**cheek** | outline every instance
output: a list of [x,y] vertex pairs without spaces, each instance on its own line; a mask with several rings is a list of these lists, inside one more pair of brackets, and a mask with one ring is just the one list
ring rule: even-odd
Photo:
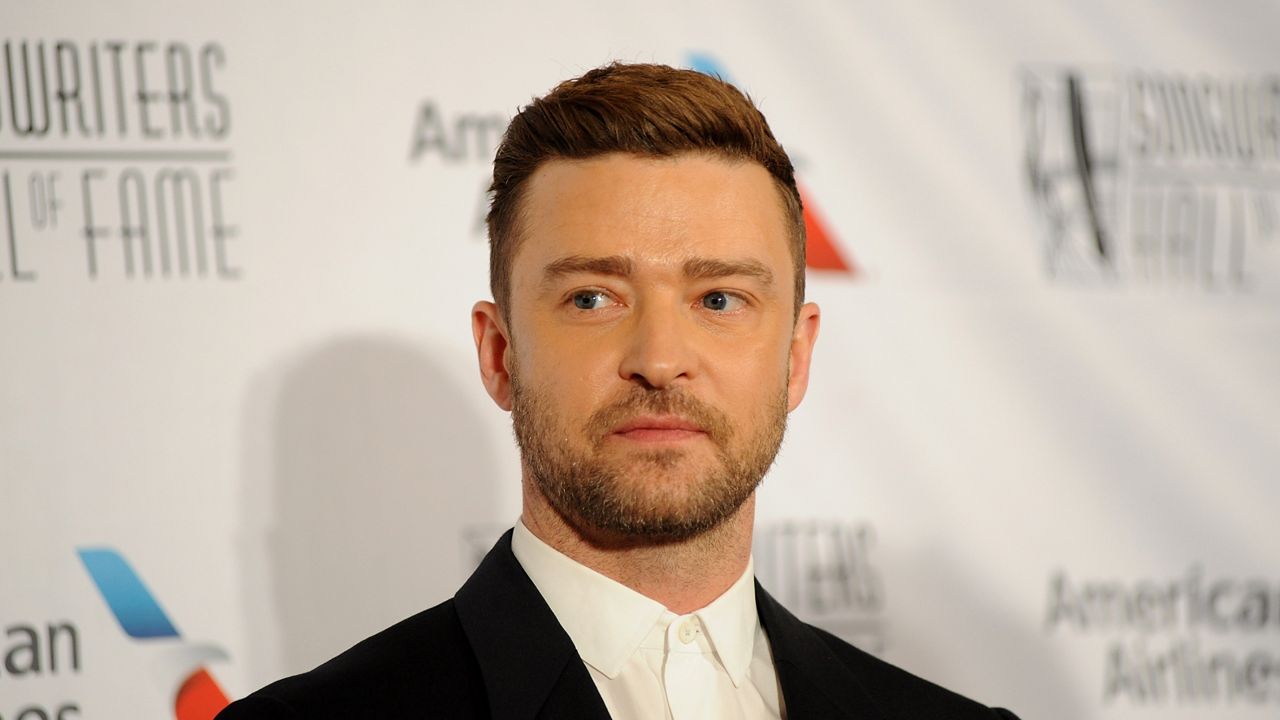
[[785,380],[789,374],[792,344],[789,332],[784,335],[779,331],[770,334],[769,339],[759,344],[750,357],[754,364],[753,371],[758,379],[762,382]]
[[591,407],[594,398],[604,395],[608,390],[612,381],[617,380],[616,363],[598,348],[585,346],[580,342],[559,344],[543,341],[539,347],[530,349],[530,353],[519,355],[518,370],[524,378],[536,383],[538,391],[559,407]]
[[726,357],[718,374],[722,376],[723,391],[726,401],[732,406],[742,408],[749,412],[758,410],[763,398],[772,398],[774,394],[785,386],[789,375],[789,346],[780,350],[773,342],[746,350],[740,347]]

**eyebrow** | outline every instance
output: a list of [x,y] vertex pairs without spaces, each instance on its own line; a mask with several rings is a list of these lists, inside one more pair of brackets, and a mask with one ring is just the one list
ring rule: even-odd
[[[633,275],[634,263],[630,258],[618,255],[595,257],[573,255],[554,260],[543,268],[543,283],[549,283],[564,276],[576,274],[594,274],[625,278]],[[767,286],[774,284],[774,274],[762,263],[755,260],[724,260],[705,258],[696,258],[685,261],[682,268],[685,276],[691,279],[705,279],[736,276],[752,277]]]
[[549,282],[561,277],[574,274],[594,274],[621,277],[627,277],[631,275],[633,270],[633,263],[629,258],[617,256],[592,257],[577,255],[559,258],[545,266],[543,273],[543,282]]
[[703,279],[736,276],[744,276],[754,278],[764,285],[768,286],[773,284],[774,278],[773,273],[761,262],[754,260],[736,260],[730,261],[714,259],[697,258],[685,261],[683,269],[686,276],[692,279]]

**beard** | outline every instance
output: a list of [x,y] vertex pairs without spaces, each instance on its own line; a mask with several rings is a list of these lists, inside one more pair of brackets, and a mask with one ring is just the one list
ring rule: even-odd
[[[787,385],[768,395],[760,410],[750,415],[760,421],[746,436],[722,412],[682,390],[656,390],[634,385],[621,397],[597,410],[579,426],[557,413],[555,404],[542,392],[525,386],[513,372],[511,377],[513,426],[524,464],[534,485],[557,513],[578,530],[592,530],[612,536],[657,541],[675,541],[693,538],[723,523],[750,498],[776,457],[784,434],[787,414]],[[692,421],[704,430],[714,449],[714,464],[700,469],[696,461],[704,449],[626,450],[607,455],[604,446],[617,425],[640,414],[677,415]]]

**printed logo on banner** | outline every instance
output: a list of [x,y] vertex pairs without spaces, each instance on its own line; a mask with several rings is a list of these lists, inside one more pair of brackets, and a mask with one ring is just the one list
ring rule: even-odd
[[[110,548],[85,548],[78,551],[81,560],[122,630],[128,637],[142,642],[165,641],[181,641],[180,634],[135,571],[120,554]],[[206,661],[227,659],[226,653],[216,646],[162,643],[163,653],[162,663],[158,667],[167,686],[175,687],[174,711],[176,720],[210,720],[229,703],[229,699],[205,666]]]
[[498,144],[509,122],[509,118],[501,113],[452,108],[445,102],[435,99],[424,99],[419,103],[413,119],[409,158],[410,165],[415,165],[433,157],[442,163],[451,166],[471,169],[475,175],[474,183],[478,189],[469,224],[473,237],[483,238],[486,230],[485,222],[488,206],[488,189],[491,178],[491,164]]
[[80,717],[82,709],[79,701],[66,698],[51,702],[46,697],[37,702],[13,702],[17,693],[28,691],[26,681],[38,682],[45,678],[56,678],[60,680],[59,692],[65,693],[68,685],[64,678],[79,676],[82,672],[80,633],[78,625],[63,618],[42,623],[19,621],[11,616],[5,618],[4,636],[0,638],[0,656],[4,657],[0,669],[0,687],[5,690],[4,706],[0,708],[0,718],[25,718],[29,720],[60,720]]
[[218,42],[89,41],[4,38],[0,85],[0,282],[31,283],[57,275],[130,280],[237,280],[241,275],[232,242],[240,233],[226,210],[227,185],[232,181],[231,106],[222,75],[228,61],[225,49]]
[[[485,219],[488,209],[488,189],[491,178],[489,172],[494,154],[509,121],[508,117],[498,112],[448,108],[447,104],[435,99],[423,99],[416,109],[412,125],[409,158],[410,164],[417,164],[433,157],[448,165],[474,167],[480,175],[478,199],[474,206],[470,225],[474,236],[483,238],[485,231]],[[802,199],[807,239],[806,250],[806,264],[807,268],[854,274],[857,268],[848,258],[847,252],[841,249],[831,228],[818,209],[813,196],[804,185],[798,183]],[[706,53],[690,52],[687,57],[689,67],[732,83],[732,79],[714,57]]]
[[1021,73],[1026,185],[1043,223],[1042,252],[1046,272],[1052,280],[1069,284],[1130,283],[1216,290],[1248,290],[1260,280],[1271,280],[1280,255],[1280,75],[1226,78],[1133,71],[1090,71],[1067,67],[1027,67]]
[[[806,268],[834,271],[854,274],[855,268],[838,248],[834,236],[827,223],[818,210],[811,194],[797,178],[797,184],[801,195],[803,207],[803,215],[806,231]],[[719,61],[711,55],[703,52],[689,52],[688,57],[689,68],[718,78],[731,84],[737,85]]]
[[881,576],[870,559],[876,536],[871,525],[839,521],[793,520],[760,525],[756,529],[753,546],[755,572],[762,585],[783,605],[801,619],[826,630],[871,653],[882,654],[889,645],[885,617],[885,593]]
[[1243,707],[1280,703],[1280,652],[1275,639],[1280,636],[1280,581],[1254,577],[1237,577],[1210,574],[1193,564],[1181,577],[1097,580],[1074,578],[1064,571],[1055,572],[1049,577],[1045,631],[1051,638],[1096,638],[1104,642],[1100,693],[1103,704],[1137,707]]
[[[106,548],[80,548],[76,553],[125,635],[149,645],[156,659],[152,666],[163,688],[174,688],[174,717],[178,720],[209,720],[228,703],[226,696],[205,666],[208,662],[227,659],[226,653],[218,647],[185,642],[138,575],[118,552]],[[58,693],[64,693],[75,686],[64,681],[68,677],[83,677],[81,631],[76,623],[64,618],[43,623],[17,622],[9,617],[0,644],[0,687],[6,688],[5,702],[9,704],[25,682],[49,678],[59,678]],[[19,720],[70,720],[74,718],[99,716],[77,699],[50,700],[45,692],[40,700],[0,708],[0,718],[15,718]]]

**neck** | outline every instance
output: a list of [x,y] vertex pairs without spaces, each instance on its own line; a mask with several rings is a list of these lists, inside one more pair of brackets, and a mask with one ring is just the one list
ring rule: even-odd
[[655,541],[643,538],[610,538],[576,527],[550,506],[526,476],[523,485],[522,523],[538,538],[566,556],[662,604],[675,614],[685,614],[704,607],[721,595],[743,574],[750,556],[755,500],[754,494],[732,515],[714,528],[693,538]]

